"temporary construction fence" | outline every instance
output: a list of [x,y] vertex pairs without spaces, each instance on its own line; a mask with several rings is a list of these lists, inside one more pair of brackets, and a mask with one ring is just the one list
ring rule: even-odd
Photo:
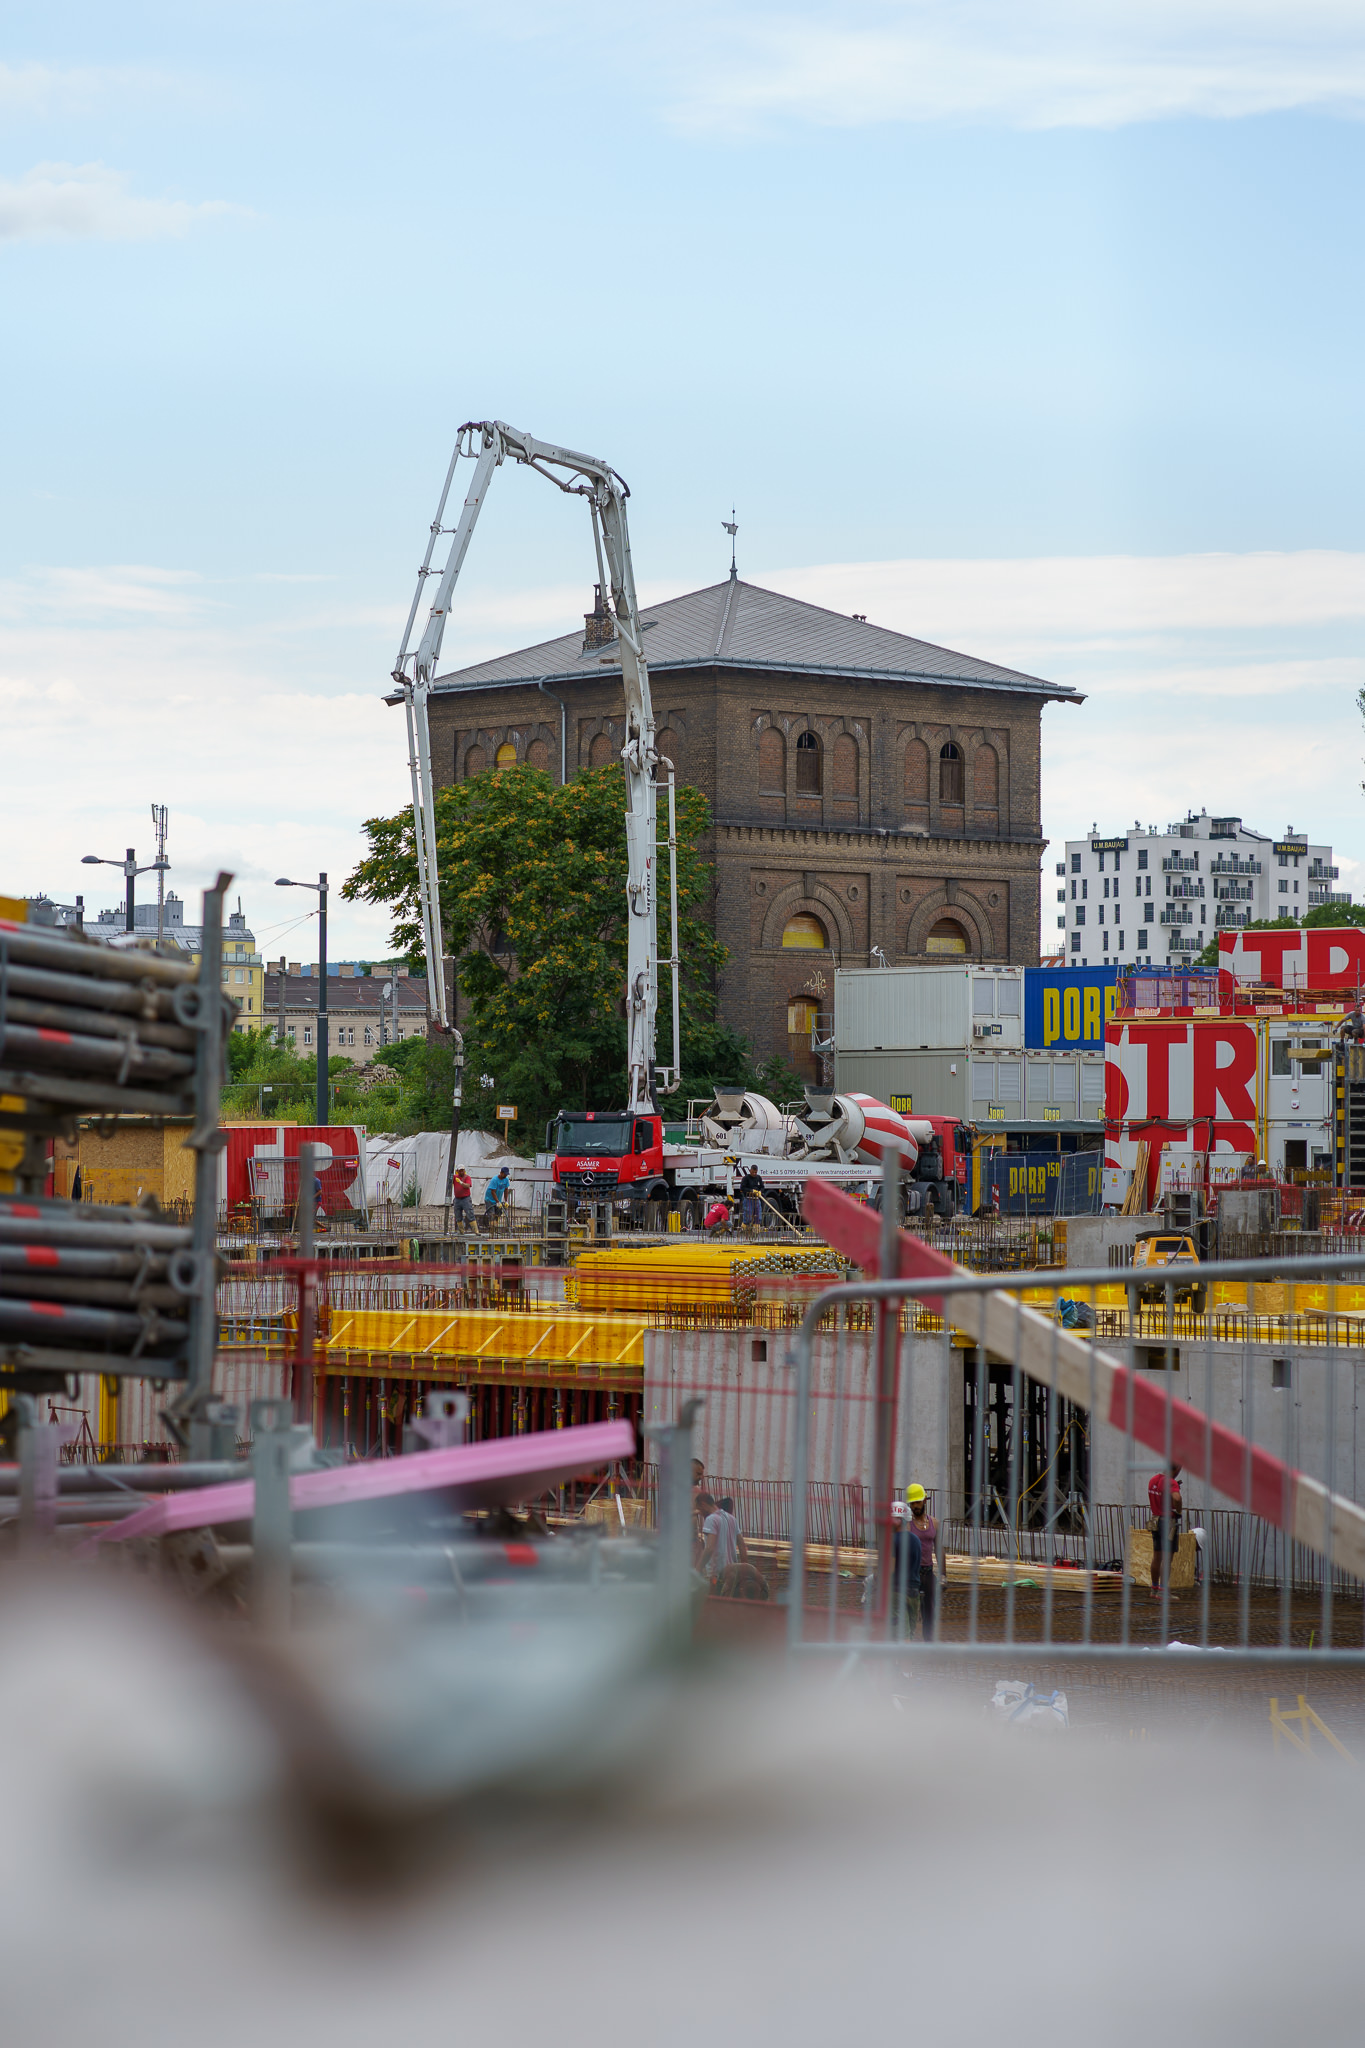
[[[1026,1305],[1015,1288],[1025,1278],[1076,1298],[1112,1279],[1108,1271],[1016,1277],[1014,1284],[959,1271],[912,1239],[823,1189],[815,1199],[829,1237],[857,1260],[865,1275],[813,1300],[793,1348],[793,1559],[809,1562],[804,1500],[831,1426],[871,1464],[876,1577],[855,1613],[829,1592],[810,1613],[810,1574],[796,1568],[787,1617],[792,1649],[910,1650],[917,1616],[896,1591],[892,1500],[910,1469],[940,1473],[968,1506],[963,1521],[940,1532],[950,1599],[940,1620],[935,1649],[966,1656],[1024,1643],[1055,1657],[1098,1658],[1158,1652],[1178,1634],[1180,1651],[1217,1649],[1254,1659],[1318,1657],[1364,1669],[1365,1531],[1356,1435],[1359,1357],[1332,1344],[1275,1359],[1207,1337],[1196,1347],[1167,1345],[1165,1360],[1139,1361],[1132,1315],[1126,1363],[1095,1340]],[[871,1358],[850,1356],[846,1340],[819,1327],[841,1300],[875,1305],[878,1322]],[[944,1319],[939,1337],[904,1332],[901,1304],[908,1296]],[[1310,1606],[1294,1592],[1303,1550],[1322,1561]],[[1263,1268],[1206,1268],[1210,1280],[1263,1282]],[[1117,1495],[1121,1510],[1111,1531],[1090,1503]],[[1031,1495],[1042,1526],[1020,1556]],[[1171,1517],[1170,1474],[1184,1467],[1184,1494]],[[946,1397],[957,1351],[963,1406]],[[1360,1272],[1360,1257],[1338,1261],[1340,1272]]]

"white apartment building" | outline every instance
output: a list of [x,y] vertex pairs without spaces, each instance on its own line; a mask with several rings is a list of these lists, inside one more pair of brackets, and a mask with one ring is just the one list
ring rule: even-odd
[[1136,823],[1127,833],[1066,842],[1066,859],[1056,862],[1056,926],[1068,966],[1188,965],[1219,932],[1282,916],[1299,919],[1319,904],[1352,900],[1335,889],[1338,874],[1330,847],[1312,844],[1291,826],[1276,840],[1247,828],[1239,817],[1211,817],[1204,810],[1162,831]]

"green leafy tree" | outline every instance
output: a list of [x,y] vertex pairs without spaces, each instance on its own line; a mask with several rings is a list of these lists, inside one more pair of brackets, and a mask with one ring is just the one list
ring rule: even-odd
[[[615,764],[583,772],[565,786],[529,766],[485,773],[436,793],[436,832],[442,905],[466,1009],[465,1118],[474,1127],[491,1128],[498,1099],[517,1102],[522,1144],[538,1144],[543,1124],[560,1106],[617,1107],[624,1098],[626,1037],[622,1003],[627,951],[625,773]],[[684,787],[677,792],[679,951],[682,961],[682,1060],[688,1093],[701,1093],[717,1079],[748,1080],[753,1073],[743,1042],[715,1020],[715,976],[726,955],[704,921],[713,883],[696,845],[710,826],[709,809],[701,793]],[[392,909],[394,945],[420,960],[422,939],[411,813],[366,821],[371,850],[343,886],[343,896]],[[667,952],[667,846],[660,848],[661,951]],[[667,1003],[661,1001],[659,1057],[672,1057]]]
[[1307,912],[1302,921],[1304,928],[1340,927],[1349,925],[1359,927],[1365,926],[1365,904],[1345,903],[1319,904]]

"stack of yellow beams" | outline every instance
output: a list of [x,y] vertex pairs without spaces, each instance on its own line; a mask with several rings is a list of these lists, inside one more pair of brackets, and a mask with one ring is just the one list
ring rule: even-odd
[[804,1273],[827,1275],[832,1282],[843,1275],[838,1255],[817,1246],[790,1251],[774,1246],[743,1252],[731,1244],[702,1244],[587,1252],[577,1260],[566,1282],[570,1297],[583,1312],[730,1307],[738,1305],[739,1289],[759,1274]]

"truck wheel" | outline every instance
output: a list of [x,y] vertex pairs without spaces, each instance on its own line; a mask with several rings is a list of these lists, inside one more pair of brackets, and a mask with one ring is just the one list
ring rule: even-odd
[[1198,1286],[1191,1290],[1190,1300],[1192,1311],[1197,1316],[1202,1316],[1206,1313],[1207,1299],[1207,1286]]
[[955,1184],[951,1182],[942,1182],[936,1187],[935,1196],[939,1218],[945,1222],[950,1222],[954,1219],[956,1211],[956,1193]]
[[684,1233],[695,1232],[700,1228],[701,1218],[699,1206],[693,1200],[684,1200],[680,1205],[680,1227]]
[[644,1204],[643,1211],[644,1228],[649,1234],[664,1234],[667,1229],[667,1202],[657,1199],[651,1199]]

